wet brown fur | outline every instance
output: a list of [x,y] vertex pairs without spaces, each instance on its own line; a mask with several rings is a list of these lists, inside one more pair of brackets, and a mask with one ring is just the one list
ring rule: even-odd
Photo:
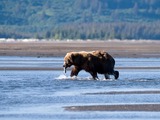
[[[114,75],[115,73],[114,69],[115,61],[112,56],[107,53],[108,52],[102,51],[92,51],[90,52],[83,51],[79,52],[71,52],[67,53],[65,57],[64,58],[64,67],[67,68],[73,65],[74,67],[72,69],[70,76],[77,76],[78,74],[81,70],[85,70],[85,71],[90,73],[94,79],[96,79],[98,78],[97,73],[102,74],[104,74],[107,79],[107,77],[106,76],[110,74],[110,75]],[[119,77],[119,74],[118,75]]]

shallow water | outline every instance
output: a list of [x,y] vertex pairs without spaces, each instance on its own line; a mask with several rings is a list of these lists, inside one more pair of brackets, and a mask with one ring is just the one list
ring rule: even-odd
[[[160,104],[160,92],[156,93],[155,91],[160,91],[160,69],[156,69],[160,66],[160,58],[116,58],[116,67],[152,67],[148,69],[118,69],[120,73],[120,77],[118,80],[114,80],[112,76],[110,80],[105,80],[103,75],[98,75],[100,79],[96,81],[91,78],[90,74],[82,71],[77,78],[70,78],[69,75],[70,71],[68,70],[66,75],[64,75],[63,70],[23,70],[0,70],[0,120],[42,120],[79,119],[95,120],[116,119],[160,119],[160,114],[156,111],[149,112],[144,110],[145,111],[77,111],[69,111],[64,108],[71,106],[102,105],[114,105],[137,104]],[[63,63],[63,58],[54,57],[52,58],[21,57],[9,57],[0,57],[0,68],[15,67],[19,68],[23,67],[52,68],[57,67],[61,68]],[[119,95],[118,92],[123,92]],[[132,94],[129,93],[131,90]]]

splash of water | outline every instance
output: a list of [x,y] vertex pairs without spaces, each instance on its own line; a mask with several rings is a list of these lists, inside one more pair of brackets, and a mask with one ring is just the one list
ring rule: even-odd
[[60,80],[67,79],[69,78],[65,75],[67,74],[62,74],[60,75],[59,75],[56,79]]
[[[65,72],[64,74],[60,74],[57,78],[54,79],[61,80],[83,80],[81,81],[86,80],[84,81],[89,80],[95,80],[93,78],[89,76],[90,77],[82,77],[72,76],[74,77],[67,76],[67,75]],[[115,79],[109,78],[111,79],[100,78],[94,81],[115,81]]]

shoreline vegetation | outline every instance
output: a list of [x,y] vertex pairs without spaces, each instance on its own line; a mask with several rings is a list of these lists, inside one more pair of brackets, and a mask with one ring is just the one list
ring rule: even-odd
[[159,0],[97,0],[93,0],[91,3],[90,0],[29,0],[25,1],[15,0],[2,0],[0,3],[0,38],[25,38],[54,39],[84,39],[82,40],[91,39],[104,39],[102,40],[109,39],[149,39],[160,40],[160,4]]

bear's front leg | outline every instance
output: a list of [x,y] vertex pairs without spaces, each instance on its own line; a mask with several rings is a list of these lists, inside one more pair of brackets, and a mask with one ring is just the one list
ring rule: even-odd
[[94,80],[98,80],[99,79],[97,75],[97,72],[90,72],[90,73]]
[[70,76],[73,77],[73,76],[77,76],[78,74],[82,69],[80,67],[74,66],[72,69]]

